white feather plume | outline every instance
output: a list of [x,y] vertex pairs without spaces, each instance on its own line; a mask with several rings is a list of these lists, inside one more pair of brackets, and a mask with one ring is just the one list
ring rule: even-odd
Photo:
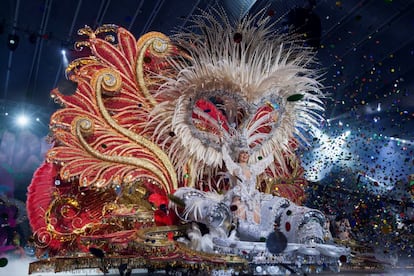
[[[190,60],[179,60],[175,59],[171,61],[177,72],[176,77],[167,80],[159,90],[157,95],[164,100],[154,111],[150,124],[156,124],[156,139],[169,146],[169,153],[178,171],[179,176],[184,175],[184,168],[192,168],[195,179],[205,173],[210,174],[222,166],[221,143],[232,143],[223,139],[230,136],[225,133],[213,133],[199,129],[195,125],[198,121],[191,116],[196,113],[202,120],[207,120],[212,127],[219,129],[221,122],[204,115],[202,110],[197,110],[195,103],[196,99],[208,99],[215,93],[233,100],[234,104],[243,104],[243,110],[246,112],[243,125],[234,127],[236,132],[241,133],[243,127],[248,126],[246,138],[254,149],[251,160],[256,160],[260,156],[274,155],[277,162],[285,169],[283,154],[290,151],[288,141],[294,137],[304,140],[306,136],[303,132],[319,124],[322,118],[323,106],[321,88],[318,72],[312,68],[314,61],[313,53],[295,41],[286,34],[278,34],[270,22],[271,18],[259,15],[242,18],[233,24],[221,10],[206,11],[193,18],[193,29],[177,33],[171,40],[189,53]],[[278,106],[274,112],[254,122],[247,122],[253,119],[258,107],[263,104],[265,99],[277,99]],[[288,101],[289,96],[301,94],[302,99],[295,101]],[[257,130],[266,125],[272,130],[265,134]],[[277,121],[272,121],[267,118],[277,113]]]

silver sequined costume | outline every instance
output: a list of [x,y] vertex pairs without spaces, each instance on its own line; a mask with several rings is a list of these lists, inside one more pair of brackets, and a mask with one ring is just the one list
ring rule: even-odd
[[[246,207],[246,220],[238,219],[238,232],[241,240],[254,241],[258,241],[268,236],[274,229],[274,225],[278,224],[278,230],[285,234],[289,242],[302,243],[312,240],[322,242],[324,235],[324,229],[325,217],[320,211],[297,205],[286,199],[259,192],[256,188],[256,181],[257,177],[273,160],[272,154],[253,164],[248,164],[246,169],[249,169],[250,177],[247,177],[243,172],[243,168],[232,160],[225,147],[223,147],[223,159],[229,172],[236,176],[238,182],[225,194],[225,201],[229,207],[232,201],[235,196],[239,196],[242,202]],[[253,218],[255,205],[260,207],[260,223],[256,223]]]

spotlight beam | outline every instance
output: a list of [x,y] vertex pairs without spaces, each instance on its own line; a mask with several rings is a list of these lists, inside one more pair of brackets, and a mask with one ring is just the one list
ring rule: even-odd
[[28,117],[24,114],[20,114],[16,119],[16,122],[19,127],[27,127],[25,126],[29,125],[30,121]]

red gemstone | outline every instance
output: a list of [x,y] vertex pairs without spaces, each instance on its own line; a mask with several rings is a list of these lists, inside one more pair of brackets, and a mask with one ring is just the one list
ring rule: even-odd
[[289,232],[291,228],[291,225],[288,221],[287,223],[286,221],[285,226],[286,231],[288,231]]

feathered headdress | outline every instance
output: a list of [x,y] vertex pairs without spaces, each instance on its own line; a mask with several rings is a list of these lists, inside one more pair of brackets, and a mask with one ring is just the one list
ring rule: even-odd
[[188,56],[170,61],[179,73],[173,78],[167,79],[157,92],[161,103],[153,112],[153,119],[147,124],[156,126],[155,139],[169,146],[170,155],[177,168],[186,168],[178,172],[181,176],[190,169],[198,176],[214,171],[222,166],[222,156],[221,149],[223,144],[235,150],[245,143],[242,147],[250,149],[253,160],[274,153],[275,161],[284,167],[283,155],[290,152],[288,141],[294,137],[305,138],[302,132],[309,131],[310,126],[318,125],[323,109],[321,88],[316,71],[310,68],[313,61],[313,53],[287,36],[276,33],[269,17],[254,16],[241,19],[233,24],[222,11],[204,12],[194,18],[192,28],[178,33],[173,37],[173,42],[181,47],[187,52]]

